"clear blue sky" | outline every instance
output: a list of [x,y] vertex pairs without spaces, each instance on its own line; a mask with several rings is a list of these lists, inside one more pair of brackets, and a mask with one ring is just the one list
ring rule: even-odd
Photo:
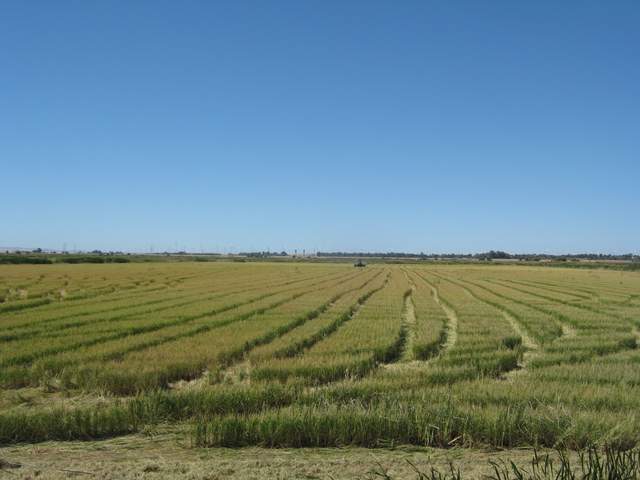
[[0,246],[99,249],[251,249],[470,252],[499,249],[515,252],[639,252],[640,244],[640,1],[601,1],[251,1],[59,1],[4,2],[0,8]]

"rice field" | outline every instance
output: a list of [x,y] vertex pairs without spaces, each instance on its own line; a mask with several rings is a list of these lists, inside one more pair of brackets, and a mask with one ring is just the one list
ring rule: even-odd
[[171,425],[183,441],[194,447],[386,447],[406,444],[425,447],[527,447],[579,449],[595,445],[635,448],[640,440],[640,274],[634,272],[504,265],[374,264],[359,269],[343,263],[162,262],[158,263],[0,266],[0,445],[109,438]]

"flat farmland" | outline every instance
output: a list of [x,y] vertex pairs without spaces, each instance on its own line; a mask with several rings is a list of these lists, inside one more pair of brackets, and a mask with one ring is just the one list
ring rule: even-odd
[[577,450],[598,444],[633,449],[640,440],[640,275],[635,272],[505,265],[373,264],[361,269],[343,263],[171,262],[91,265],[0,265],[0,456],[24,455],[26,447],[43,442],[58,448],[66,442],[147,442],[150,434],[177,441],[187,451],[211,452],[223,447],[296,449],[349,447],[360,453],[363,447],[386,451],[391,447],[435,448],[469,452],[535,447]]

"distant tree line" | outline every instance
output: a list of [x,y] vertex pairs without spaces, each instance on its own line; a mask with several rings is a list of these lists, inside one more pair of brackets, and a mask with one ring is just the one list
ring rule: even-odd
[[[614,262],[624,262],[625,266],[620,265],[619,268],[630,269],[640,269],[640,256],[629,253],[620,255],[595,253],[584,253],[560,255],[542,254],[512,254],[498,250],[491,250],[487,252],[471,254],[450,253],[434,254],[399,252],[318,252],[317,257],[328,259],[333,258],[379,258],[389,262],[406,260],[410,261],[421,260],[462,261],[510,261],[545,262],[559,265],[588,267],[585,261]],[[0,264],[41,264],[64,263],[74,264],[87,263],[117,263],[167,261],[214,261],[222,257],[217,254],[206,254],[193,255],[185,252],[156,254],[134,254],[119,252],[104,252],[97,249],[87,253],[45,252],[41,248],[29,251],[17,251],[10,253],[0,254]],[[233,257],[237,262],[244,258],[257,260],[290,256],[285,252],[258,251],[256,252],[243,252]]]
[[238,255],[253,258],[279,257],[285,257],[288,255],[286,251],[279,252],[261,251],[256,252],[242,252]]
[[50,254],[50,255],[45,254],[17,253],[5,254],[0,255],[0,264],[42,264],[65,263],[69,264],[92,263],[100,264],[103,263],[128,263],[132,260],[126,256],[112,255],[108,256],[98,255]]
[[551,260],[558,261],[581,260],[622,261],[640,261],[640,257],[630,253],[617,255],[613,254],[591,253],[584,253],[560,255],[532,253],[534,254],[512,254],[498,250],[491,250],[487,252],[471,254],[451,253],[435,254],[397,252],[318,252],[317,257],[351,257],[374,258],[401,258],[424,259],[465,259],[488,260],[513,260],[530,261]]
[[50,264],[54,262],[50,259],[42,256],[22,255],[13,253],[15,254],[6,254],[0,255],[0,264]]
[[395,252],[317,252],[317,257],[340,257],[385,258],[421,258],[425,259],[430,258],[472,258],[473,254],[457,254],[453,253],[449,254],[431,254],[417,253]]

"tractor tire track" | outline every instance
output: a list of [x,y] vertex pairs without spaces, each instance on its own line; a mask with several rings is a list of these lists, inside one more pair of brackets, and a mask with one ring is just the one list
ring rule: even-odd
[[439,290],[432,282],[428,280],[422,275],[416,272],[413,272],[430,287],[434,301],[438,304],[445,314],[448,320],[445,329],[446,331],[445,340],[440,349],[437,355],[427,361],[429,362],[443,355],[454,347],[457,341],[459,320],[456,312],[452,305],[440,297]]
[[511,379],[516,375],[524,371],[525,367],[534,357],[540,353],[540,346],[518,319],[516,314],[506,307],[484,299],[478,296],[470,289],[462,283],[443,276],[438,275],[434,273],[437,277],[450,282],[458,286],[464,290],[466,294],[475,300],[491,307],[498,311],[509,324],[513,330],[522,340],[522,344],[526,349],[518,363],[517,368],[503,372],[500,378]]

